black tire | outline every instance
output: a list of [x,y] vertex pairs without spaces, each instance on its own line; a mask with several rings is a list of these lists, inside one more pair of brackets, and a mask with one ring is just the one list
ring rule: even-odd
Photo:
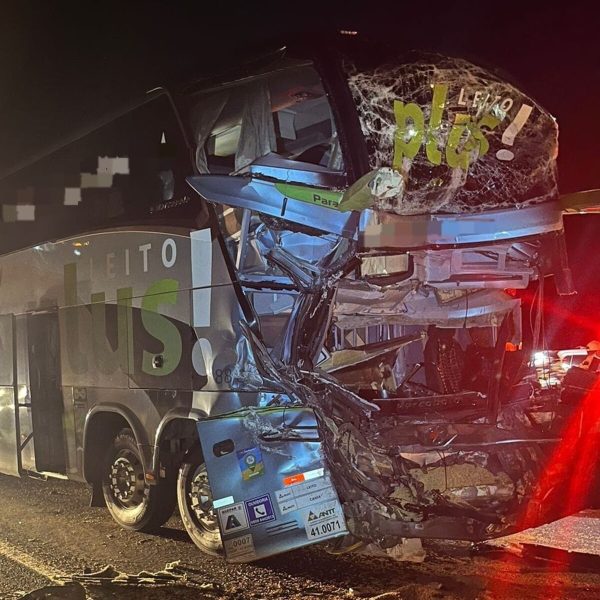
[[102,489],[108,510],[115,521],[123,528],[136,531],[151,532],[163,525],[172,516],[176,503],[175,482],[171,479],[162,480],[156,485],[149,486],[145,481],[142,460],[133,432],[129,429],[122,429],[115,438],[105,457],[102,475]]
[[205,553],[214,556],[223,556],[223,547],[218,524],[217,516],[212,505],[213,498],[209,483],[205,464],[199,446],[191,451],[185,459],[180,468],[177,481],[177,495],[179,510],[184,526],[190,537],[197,547]]

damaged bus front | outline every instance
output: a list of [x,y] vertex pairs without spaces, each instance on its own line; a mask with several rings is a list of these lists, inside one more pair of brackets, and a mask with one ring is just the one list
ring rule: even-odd
[[[224,244],[252,318],[244,324],[232,376],[257,391],[269,390],[262,406],[208,419],[198,426],[227,555],[233,560],[250,560],[288,548],[349,533],[336,542],[339,548],[375,547],[390,554],[404,537],[482,540],[559,517],[564,475],[547,476],[547,464],[574,407],[561,404],[557,394],[537,390],[523,341],[523,320],[536,346],[542,335],[543,280],[552,274],[559,294],[572,293],[556,184],[557,126],[550,114],[512,85],[465,61],[429,56],[367,68],[347,58],[318,67],[284,58],[278,67],[248,80],[191,94],[190,109],[199,175],[187,179],[191,187],[214,206]],[[517,290],[536,290],[524,321]],[[252,520],[248,503],[255,495],[263,513]],[[315,413],[312,428],[305,423],[308,408]]]

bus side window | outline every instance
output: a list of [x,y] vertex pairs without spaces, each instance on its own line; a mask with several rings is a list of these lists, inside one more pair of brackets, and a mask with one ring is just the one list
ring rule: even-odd
[[188,217],[193,228],[193,215],[203,211],[200,201],[192,197],[184,178],[193,172],[189,152],[173,110],[167,97],[162,95],[114,119],[0,182],[0,202],[2,206],[0,229],[0,253],[95,229],[139,223],[159,219],[165,221]]
[[[186,146],[172,108],[166,96],[161,96],[156,99],[133,110],[81,140],[75,153],[81,157],[82,200],[87,209],[95,214],[94,223],[101,226],[124,224],[150,219],[153,214],[168,211],[172,204],[187,193],[185,178],[192,170]],[[82,187],[87,177],[91,187]]]

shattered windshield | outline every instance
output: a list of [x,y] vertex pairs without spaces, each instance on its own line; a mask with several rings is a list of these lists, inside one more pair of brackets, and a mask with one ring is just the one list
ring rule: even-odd
[[372,168],[391,167],[402,175],[403,183],[393,205],[393,212],[406,215],[436,212],[459,213],[527,205],[557,198],[556,166],[558,129],[554,118],[533,100],[507,82],[481,68],[463,60],[432,55],[408,63],[391,63],[375,68],[360,68],[348,60],[344,66],[352,95],[355,101]]

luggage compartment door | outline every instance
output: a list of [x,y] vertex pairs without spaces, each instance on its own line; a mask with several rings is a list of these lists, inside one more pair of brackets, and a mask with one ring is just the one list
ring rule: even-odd
[[301,407],[273,408],[242,410],[236,413],[199,422],[198,429],[213,496],[213,504],[217,514],[226,557],[229,562],[248,562],[347,534],[346,524],[338,496],[324,462],[315,415],[311,409]]

